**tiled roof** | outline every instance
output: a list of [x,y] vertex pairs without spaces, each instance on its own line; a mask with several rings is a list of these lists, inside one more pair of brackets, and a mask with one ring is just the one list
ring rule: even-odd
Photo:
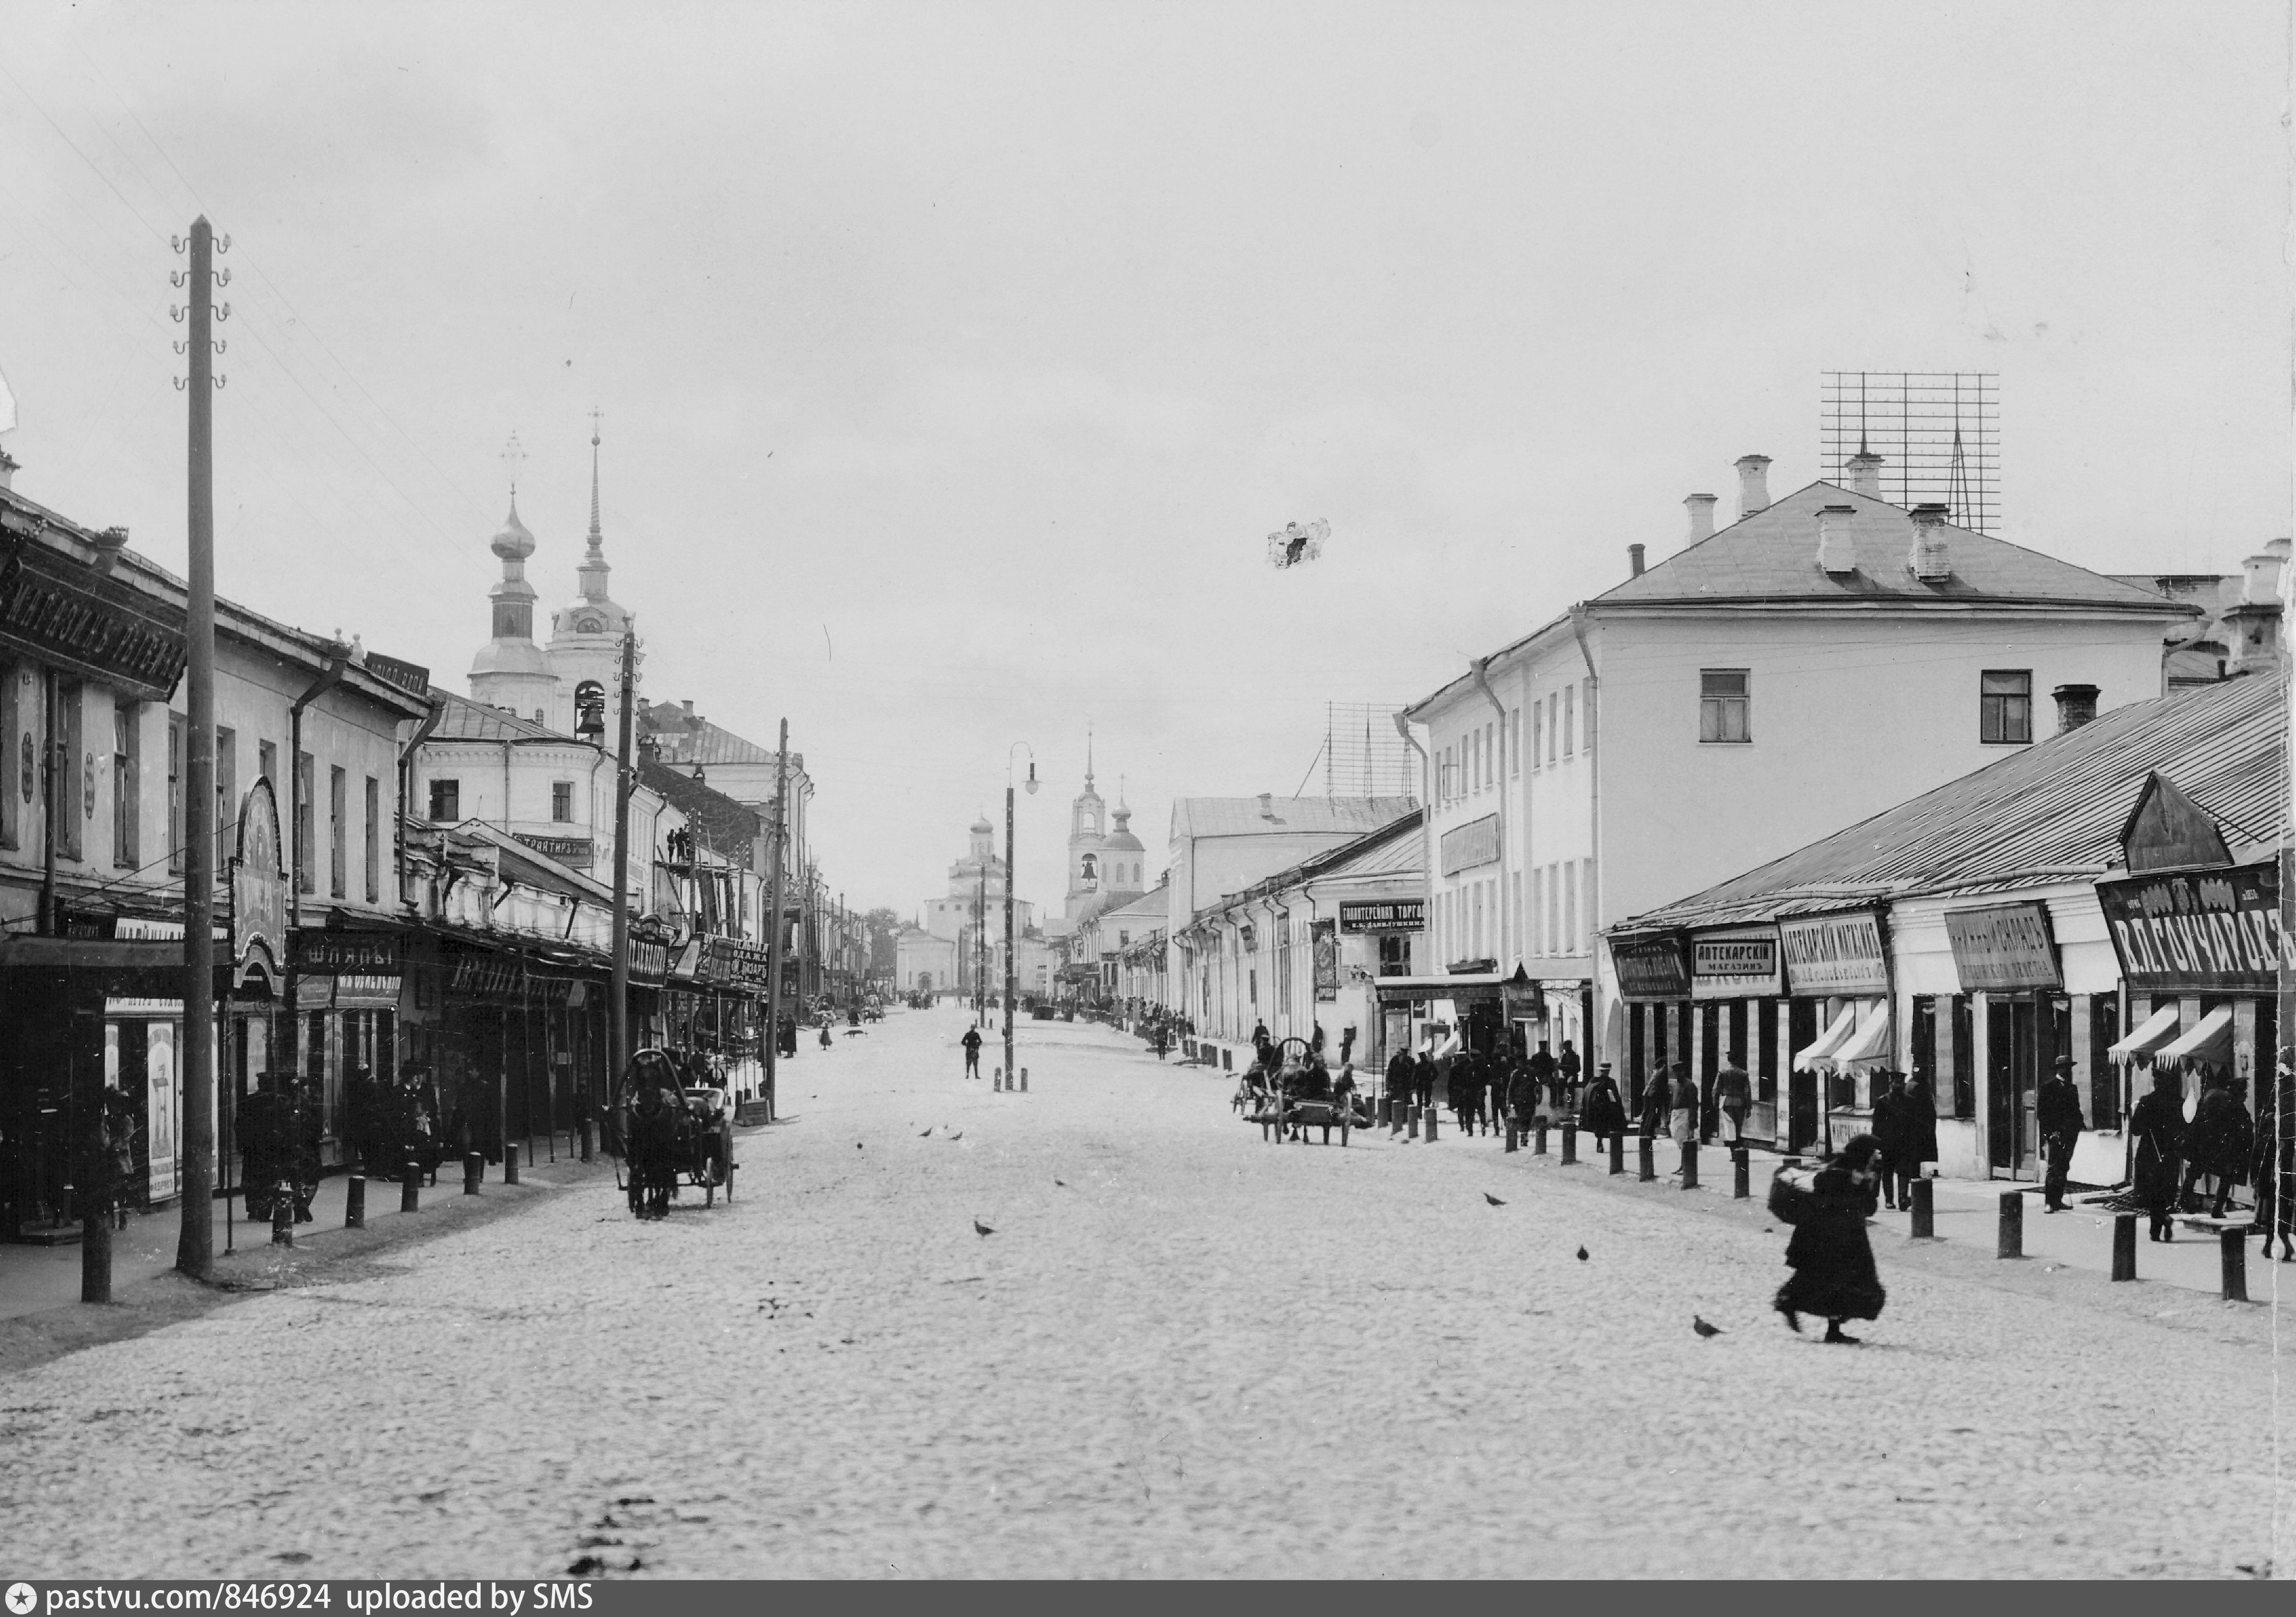
[[576,744],[574,737],[563,736],[514,714],[433,686],[430,694],[442,701],[443,708],[439,724],[430,734],[431,740],[467,740],[494,743],[537,740]]
[[707,784],[643,756],[636,765],[641,784],[654,791],[706,832],[709,844],[721,853],[754,842],[760,833],[762,825],[755,813]]
[[1845,907],[1882,898],[2027,879],[2085,879],[2106,870],[2120,858],[2120,834],[2149,773],[2159,771],[2226,825],[2229,841],[2276,843],[2288,835],[2287,694],[2280,677],[2256,674],[2117,708],[2068,734],[2051,738],[1738,877],[1609,929],[1620,932],[1708,925]]
[[[2166,618],[2191,615],[2192,609],[2136,586],[1973,530],[1946,525],[1952,574],[1936,584],[1919,580],[1907,569],[1915,523],[1903,507],[1823,481],[1811,484],[1660,562],[1595,597],[1589,608],[1701,604],[1733,601],[1905,605],[1932,603],[2055,605],[2151,613]],[[1847,521],[1855,573],[1830,575],[1816,562],[1818,511],[1827,505],[1851,505],[1857,513]]]
[[1164,921],[1168,915],[1169,888],[1160,886],[1157,890],[1142,895],[1119,907],[1103,912],[1093,919],[1103,926],[1116,921]]
[[636,715],[641,731],[654,739],[663,762],[682,766],[732,764],[774,764],[776,755],[772,749],[762,747],[700,716],[689,716],[682,706],[664,702],[646,705]]
[[1257,797],[1179,799],[1172,806],[1173,837],[1345,832],[1360,833],[1374,830],[1413,810],[1416,804],[1404,797],[1274,798],[1267,804],[1268,815],[1262,814],[1262,800]]
[[1369,833],[1327,850],[1263,879],[1243,891],[1227,895],[1218,908],[1226,908],[1315,882],[1386,875],[1416,875],[1424,872],[1423,813],[1416,806]]

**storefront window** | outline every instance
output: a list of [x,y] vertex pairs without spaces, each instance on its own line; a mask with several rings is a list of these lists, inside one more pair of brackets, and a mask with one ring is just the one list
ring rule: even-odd
[[2090,1103],[2087,1120],[2091,1129],[2112,1129],[2120,1127],[2119,1099],[2120,1075],[2105,1054],[2120,1035],[2120,1001],[2118,995],[2097,995],[2091,1001],[2089,1083]]

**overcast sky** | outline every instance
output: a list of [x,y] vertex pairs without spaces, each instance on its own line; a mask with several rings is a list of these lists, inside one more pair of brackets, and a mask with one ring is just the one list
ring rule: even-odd
[[[1066,815],[1093,724],[1103,792],[1121,776],[1156,867],[1173,796],[1320,791],[1325,703],[1406,701],[1625,572],[1625,546],[1679,546],[1685,493],[1734,494],[1734,457],[1766,452],[1780,494],[1819,476],[1819,373],[1864,367],[1999,372],[2005,536],[2103,570],[2224,570],[2290,526],[2288,14],[2284,4],[42,4],[10,0],[0,78],[0,365],[19,400],[20,490],[183,569],[182,423],[168,241],[203,209],[234,241],[217,422],[218,588],[266,613],[421,661],[457,691],[484,636],[511,431],[529,451],[519,497],[545,607],[570,599],[588,509],[588,410],[603,408],[606,552],[647,641],[644,686],[768,745],[783,714],[818,784],[813,834],[832,888],[908,911],[941,889],[976,810],[999,819],[1009,743],[1032,743],[1046,788],[1021,808],[1021,892],[1057,908]],[[1313,517],[1332,530],[1320,562],[1274,571],[1265,536]]]

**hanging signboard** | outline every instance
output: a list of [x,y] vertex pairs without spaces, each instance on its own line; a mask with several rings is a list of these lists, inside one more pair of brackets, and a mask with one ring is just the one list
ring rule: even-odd
[[1692,997],[1718,1000],[1778,996],[1783,993],[1778,935],[1772,927],[1702,934],[1692,940]]
[[15,546],[0,571],[0,642],[34,653],[37,659],[151,701],[164,701],[172,694],[187,661],[188,644],[178,609],[160,615],[117,579],[92,585],[86,569],[40,545]]
[[526,847],[565,866],[575,868],[587,868],[595,862],[595,846],[591,838],[520,833],[512,833],[513,839]]
[[340,973],[334,977],[334,1007],[339,1010],[392,1010],[398,1006],[402,980],[396,973]]
[[632,939],[628,945],[629,973],[633,980],[660,983],[667,973],[668,951],[666,944]]
[[274,977],[288,956],[286,874],[281,861],[281,841],[275,800],[269,780],[259,778],[246,794],[239,817],[237,853],[230,863],[231,924],[230,943],[234,976],[243,982],[250,971]]
[[518,993],[522,975],[521,963],[517,956],[472,953],[455,956],[448,988],[451,993],[474,997],[506,997]]
[[2213,993],[2266,995],[2276,993],[2288,940],[2281,912],[2280,874],[2275,859],[2217,870],[2139,876],[2096,884],[2097,896],[2119,958],[2126,990],[2135,994],[2183,995]]
[[1789,993],[1800,997],[1885,994],[1889,988],[1887,962],[1876,915],[1867,912],[1780,921],[1778,927]]
[[1680,999],[1691,996],[1691,975],[1685,951],[1679,937],[1611,944],[1610,948],[1622,997],[1628,999],[1645,1000]]
[[1967,992],[2062,989],[2062,981],[2046,904],[2038,901],[2027,901],[1947,912],[1944,917],[1961,988]]
[[1499,821],[1495,813],[1444,832],[1439,843],[1442,872],[1447,877],[1464,870],[1491,863],[1500,857]]
[[1340,963],[1336,923],[1330,919],[1318,919],[1312,923],[1316,998],[1320,1002],[1336,1000],[1340,983]]
[[1338,929],[1344,934],[1416,933],[1424,930],[1424,899],[1414,898],[1383,901],[1341,901]]

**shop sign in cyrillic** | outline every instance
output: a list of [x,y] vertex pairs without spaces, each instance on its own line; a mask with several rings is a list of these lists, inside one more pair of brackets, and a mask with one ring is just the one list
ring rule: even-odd
[[1312,924],[1316,996],[1318,1001],[1335,1001],[1340,985],[1340,960],[1335,923],[1328,919],[1317,919]]
[[165,700],[173,691],[187,660],[188,642],[180,623],[144,618],[121,604],[102,599],[77,583],[47,575],[46,568],[71,564],[30,546],[19,547],[0,568],[0,637],[47,661],[124,688],[149,700]]
[[287,956],[286,874],[281,862],[281,841],[275,800],[268,779],[258,779],[245,795],[238,819],[238,848],[230,867],[232,958],[234,965],[243,970],[258,949],[267,966],[283,966]]
[[1692,976],[1682,940],[1677,937],[1613,944],[1610,946],[1622,996],[1629,999],[1677,999],[1690,997]]
[[2046,905],[2036,900],[1947,912],[1944,918],[1961,988],[1967,992],[2061,989],[2062,982]]
[[2142,876],[2095,884],[2098,899],[2120,964],[2125,989],[2133,994],[2275,994],[2289,940],[2281,913],[2280,874],[2276,861],[2216,870]]
[[1692,944],[1692,995],[1694,998],[1718,1000],[1777,996],[1783,992],[1778,936],[1774,929],[1767,928],[1705,934],[1694,938]]
[[304,927],[294,933],[293,960],[298,970],[323,973],[396,974],[399,969],[399,939],[390,933],[333,932]]
[[1800,997],[1884,994],[1889,990],[1888,969],[1877,916],[1869,912],[1780,921],[1780,938],[1789,993]]
[[563,866],[573,868],[587,868],[594,862],[595,853],[594,843],[591,838],[512,833],[513,841]]
[[1446,876],[1496,861],[1500,856],[1499,821],[1494,814],[1444,832],[1439,843],[1442,872]]
[[397,1009],[400,997],[401,979],[398,974],[369,973],[340,973],[333,979],[335,987],[334,1005],[338,1010],[374,1010]]
[[1341,901],[1338,930],[1344,934],[1414,933],[1424,930],[1424,899],[1413,899],[1380,901]]

